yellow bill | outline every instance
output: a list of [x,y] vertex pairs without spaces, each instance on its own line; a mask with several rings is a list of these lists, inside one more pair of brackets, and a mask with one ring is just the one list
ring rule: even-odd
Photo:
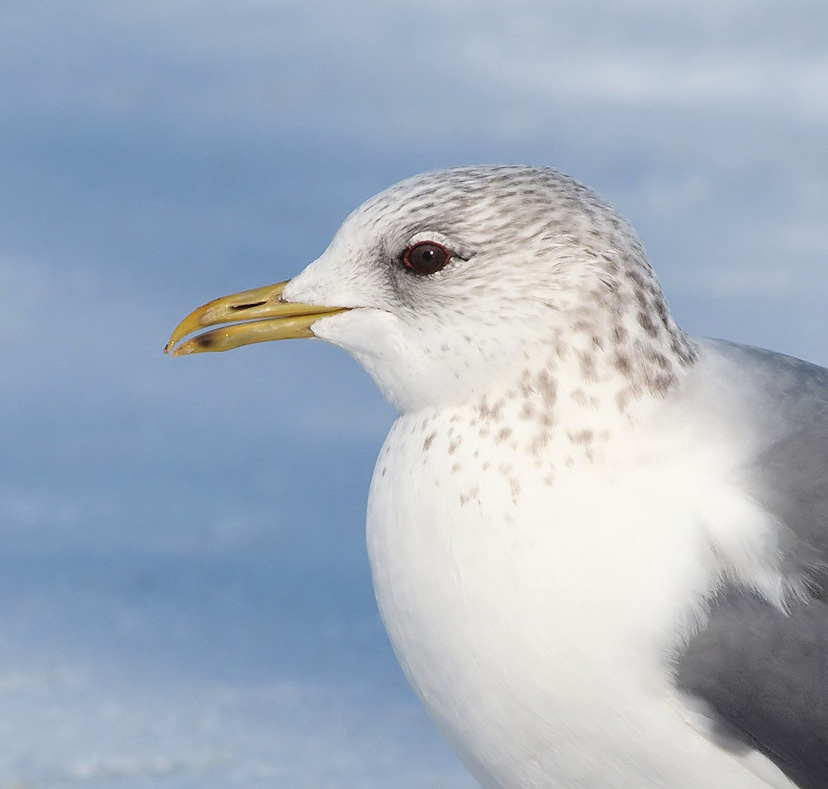
[[[195,353],[224,351],[253,343],[285,339],[313,337],[310,327],[320,318],[344,312],[349,308],[329,307],[283,301],[280,296],[288,281],[254,289],[216,299],[198,308],[185,317],[174,330],[164,350],[177,356]],[[197,335],[177,345],[186,336],[210,326],[221,327]]]

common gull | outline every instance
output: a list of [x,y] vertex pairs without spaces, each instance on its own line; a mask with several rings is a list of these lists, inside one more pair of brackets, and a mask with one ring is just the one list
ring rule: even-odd
[[[348,217],[324,253],[291,281],[218,299],[190,313],[174,332],[167,349],[179,355],[294,337],[316,337],[344,348],[364,366],[399,413],[378,458],[368,500],[367,539],[376,596],[384,624],[404,672],[441,732],[479,782],[491,787],[827,787],[828,772],[828,370],[770,351],[687,336],[675,323],[636,234],[614,209],[589,189],[552,169],[520,165],[447,169],[410,178],[369,200]],[[179,343],[195,330],[222,325]]]

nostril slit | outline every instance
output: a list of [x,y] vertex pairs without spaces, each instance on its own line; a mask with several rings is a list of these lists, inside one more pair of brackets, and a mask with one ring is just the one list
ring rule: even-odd
[[259,301],[257,302],[249,303],[238,305],[232,305],[231,308],[232,310],[237,311],[245,310],[259,306],[264,305],[267,301]]

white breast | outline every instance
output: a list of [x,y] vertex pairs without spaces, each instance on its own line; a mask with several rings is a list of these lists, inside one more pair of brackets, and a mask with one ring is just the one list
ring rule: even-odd
[[554,472],[519,448],[526,445],[479,425],[478,414],[464,407],[405,415],[395,423],[377,463],[368,504],[368,545],[377,599],[388,633],[406,675],[440,729],[478,780],[488,786],[650,787],[751,787],[767,785],[689,725],[670,684],[669,655],[693,625],[721,570],[698,500],[702,498],[750,523],[749,505],[722,481],[728,476],[685,448],[654,449],[645,457],[616,437],[612,452],[589,453],[552,446],[545,454],[555,456]]

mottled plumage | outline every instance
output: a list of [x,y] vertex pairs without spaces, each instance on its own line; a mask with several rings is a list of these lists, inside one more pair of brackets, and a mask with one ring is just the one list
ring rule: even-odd
[[[402,182],[368,201],[349,216],[323,255],[281,290],[282,304],[217,302],[274,315],[294,303],[312,333],[347,350],[365,367],[400,413],[379,455],[368,503],[368,544],[378,604],[401,665],[437,725],[481,784],[504,787],[691,787],[828,786],[828,479],[828,371],[767,351],[690,338],[675,323],[637,237],[627,223],[595,193],[551,169],[529,167],[468,167],[430,173]],[[449,253],[448,265],[424,276],[409,266],[409,251],[423,244]],[[216,324],[216,307],[209,305],[193,314]]]

